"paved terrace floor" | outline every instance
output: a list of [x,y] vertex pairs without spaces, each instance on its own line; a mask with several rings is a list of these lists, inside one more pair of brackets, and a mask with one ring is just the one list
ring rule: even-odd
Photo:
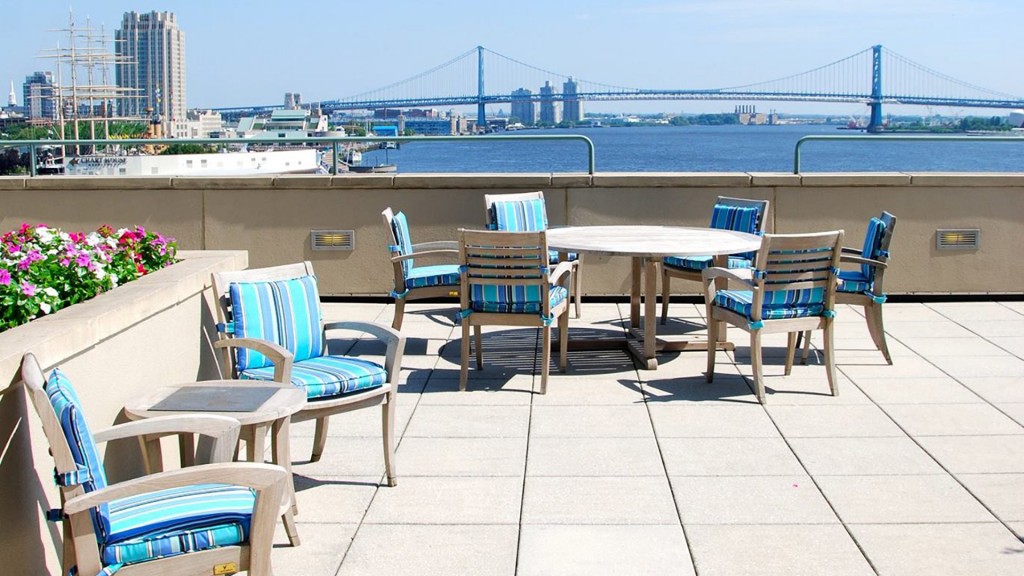
[[[820,356],[783,377],[783,338],[768,338],[766,366],[767,406],[759,406],[752,393],[746,333],[730,331],[738,350],[719,354],[714,384],[704,383],[705,352],[663,354],[657,371],[635,370],[624,352],[572,352],[567,375],[553,367],[547,395],[538,395],[539,377],[533,375],[539,333],[533,329],[493,328],[484,332],[485,370],[471,372],[468,392],[457,391],[460,334],[450,305],[411,306],[403,330],[408,339],[398,406],[398,487],[384,486],[378,409],[333,418],[323,461],[307,463],[313,423],[292,428],[302,545],[291,549],[279,526],[273,558],[278,575],[625,575],[632,574],[767,575],[1024,575],[1024,302],[886,304],[886,325],[895,365],[889,366],[873,348],[857,308],[840,309],[836,336],[840,396],[830,397]],[[621,335],[627,304],[585,303],[581,320],[571,320],[570,335],[601,331]],[[327,319],[392,320],[391,306],[366,304],[326,304]],[[703,307],[674,303],[668,334],[702,329]],[[347,344],[357,354],[381,355],[383,350],[364,341]]]

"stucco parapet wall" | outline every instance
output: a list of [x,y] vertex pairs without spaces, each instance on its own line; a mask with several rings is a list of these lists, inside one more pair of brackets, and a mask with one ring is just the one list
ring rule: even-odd
[[187,300],[204,290],[209,285],[212,272],[245,269],[248,265],[248,253],[244,251],[180,251],[181,261],[169,267],[93,298],[0,334],[0,374],[7,375],[16,374],[25,351],[34,351],[44,364],[52,364],[73,356],[139,322],[140,318],[147,318]]
[[646,172],[618,173],[603,172],[593,174],[593,187],[600,188],[680,188],[691,187],[696,188],[721,187],[726,188],[749,187],[751,183],[751,177],[745,173],[668,173]]
[[472,174],[397,174],[394,179],[394,188],[399,189],[507,189],[511,188],[534,189],[539,189],[551,186],[551,173],[474,173]]
[[77,176],[57,175],[55,176],[39,176],[26,179],[25,187],[29,189],[64,190],[109,190],[132,189],[164,189],[171,188],[172,178],[165,176],[119,177],[89,176]]
[[311,174],[280,175],[274,178],[272,184],[274,188],[285,189],[328,189],[331,185],[331,178],[325,175]]
[[872,172],[868,173],[800,173],[802,187],[855,187],[878,186],[908,186],[911,182],[911,175],[904,173],[892,173]]
[[556,188],[583,187],[590,187],[594,184],[591,174],[552,174],[551,179],[551,187]]
[[911,173],[911,186],[948,187],[1014,187],[1019,188],[1024,186],[1024,172],[1020,173]]
[[757,187],[795,187],[801,185],[801,177],[799,174],[783,173],[771,173],[753,172],[748,174],[751,179],[751,185]]
[[0,190],[23,190],[26,186],[26,178],[18,176],[5,176],[0,178]]
[[393,188],[395,175],[391,174],[341,174],[330,178],[330,188],[359,189],[389,189]]
[[182,176],[172,178],[172,186],[177,189],[195,190],[214,189],[226,189],[233,190],[251,188],[267,189],[273,186],[275,176],[256,175],[254,176],[234,176],[214,177],[198,176],[194,177]]

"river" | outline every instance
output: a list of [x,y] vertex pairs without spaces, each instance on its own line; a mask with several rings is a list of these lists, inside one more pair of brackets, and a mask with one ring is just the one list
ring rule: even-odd
[[[512,132],[507,134],[582,134],[594,141],[596,172],[792,172],[794,147],[800,137],[813,134],[840,135],[860,134],[825,125],[731,126],[667,126],[564,129]],[[801,167],[802,172],[921,171],[934,172],[1020,172],[1024,167],[1024,137],[1018,142],[858,142],[811,142],[803,144]],[[374,151],[364,154],[364,164],[395,163],[399,172],[415,173],[532,172],[587,172],[587,148],[582,142],[564,141],[487,142],[487,136],[476,136],[453,142],[403,143],[400,150]]]

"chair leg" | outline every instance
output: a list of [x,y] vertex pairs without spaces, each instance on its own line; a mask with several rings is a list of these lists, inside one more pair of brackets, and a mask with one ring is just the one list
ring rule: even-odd
[[799,332],[789,332],[787,335],[787,348],[784,374],[788,376],[791,374],[799,335]]
[[550,369],[550,348],[551,330],[550,326],[545,326],[541,328],[542,332],[541,367],[541,395],[546,394],[547,382]]
[[873,302],[865,307],[865,314],[869,331],[876,346],[882,353],[884,358],[889,365],[893,364],[892,358],[888,349],[884,329],[882,310],[882,305]]
[[468,369],[470,350],[470,327],[468,318],[464,318],[462,322],[461,360],[459,389],[462,391],[466,390],[468,375]]
[[707,323],[708,335],[707,358],[707,363],[706,382],[711,383],[713,381],[717,349],[716,343],[719,324],[720,323],[712,319],[712,315],[711,306],[707,306]]
[[807,365],[811,340],[811,336],[812,332],[810,330],[803,332],[803,346],[801,360],[801,365]]
[[329,422],[328,417],[316,418],[313,446],[310,460],[313,462],[319,461],[324,451],[327,439],[328,427]]
[[755,388],[755,394],[759,403],[764,404],[766,400],[763,379],[761,342],[761,330],[751,330],[750,349],[753,376]]
[[661,266],[661,273],[662,288],[661,295],[661,314],[660,323],[664,326],[667,322],[670,295],[670,278],[664,266]]
[[482,353],[482,327],[478,325],[474,326],[475,334],[474,336],[475,340],[475,349],[477,368],[478,370],[483,368]]
[[829,318],[825,319],[824,330],[824,358],[827,376],[830,389],[833,396],[838,396],[838,382],[836,374],[833,339],[834,321]]
[[582,268],[578,259],[572,267],[573,297],[573,301],[575,309],[575,318],[579,319],[581,316],[582,280],[581,273]]
[[394,387],[389,394],[386,402],[382,407],[382,428],[385,468],[388,486],[393,487],[397,485],[397,479],[394,448],[394,433],[395,411],[397,393]]
[[401,328],[404,316],[405,298],[395,298],[395,312],[393,321],[392,328],[396,330],[401,330]]
[[559,342],[559,366],[560,372],[565,373],[567,370],[567,355],[568,333],[568,313],[562,313],[559,318],[558,334]]

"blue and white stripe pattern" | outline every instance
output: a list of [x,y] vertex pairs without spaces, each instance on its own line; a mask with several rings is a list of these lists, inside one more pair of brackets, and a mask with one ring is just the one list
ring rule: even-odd
[[539,198],[529,200],[507,201],[496,201],[491,205],[492,219],[494,230],[516,232],[533,232],[546,230],[548,226],[545,201]]
[[[879,258],[883,238],[886,231],[886,225],[881,219],[874,217],[869,221],[862,250],[862,257],[875,260]],[[875,267],[868,264],[861,264],[861,270],[862,274],[867,280],[870,285],[874,283]]]
[[[306,276],[286,281],[231,283],[229,288],[232,310],[233,332],[236,337],[254,338],[269,341],[282,346],[292,352],[296,363],[323,354],[324,345],[319,298],[315,277]],[[261,353],[244,348],[236,350],[236,366],[239,371],[270,366],[272,362]]]
[[440,265],[423,266],[414,268],[407,274],[406,281],[406,289],[433,286],[447,286],[458,287],[460,283],[460,273],[458,264]]
[[[387,382],[387,374],[383,366],[370,361],[357,358],[340,356],[323,356],[294,363],[291,372],[291,383],[296,386],[306,388],[307,400],[315,400],[378,387]],[[261,380],[266,381],[273,380],[274,372],[272,366],[241,371],[240,379]]]
[[[721,204],[716,204],[713,209],[712,217],[709,226],[714,229],[729,230],[753,234],[762,234],[759,225],[760,211],[758,207],[750,206],[737,206]],[[690,257],[674,256],[663,259],[663,264],[671,268],[694,271],[698,272],[712,266],[713,256],[696,256]],[[728,268],[751,268],[755,252],[746,252],[728,257]]]
[[[777,291],[766,291],[764,295],[764,304],[761,311],[761,318],[764,320],[821,316],[824,310],[824,288],[814,288],[805,290]],[[753,291],[723,290],[716,292],[714,300],[715,305],[731,310],[751,320],[753,304]]]
[[[403,256],[411,254],[413,252],[410,232],[406,216],[401,211],[393,216],[391,223],[394,235],[397,242],[398,254]],[[409,277],[410,273],[414,266],[414,260],[410,258],[401,262],[404,276]],[[400,288],[396,286],[396,291]]]
[[[477,312],[525,314],[541,314],[543,310],[543,302],[541,298],[541,285],[493,285],[471,284],[470,297],[470,306],[472,311]],[[559,286],[551,286],[549,292],[549,309],[553,309],[567,298],[568,292],[566,288]]]
[[872,292],[873,281],[864,276],[861,270],[841,270],[838,275],[839,281],[836,291],[849,293]]

